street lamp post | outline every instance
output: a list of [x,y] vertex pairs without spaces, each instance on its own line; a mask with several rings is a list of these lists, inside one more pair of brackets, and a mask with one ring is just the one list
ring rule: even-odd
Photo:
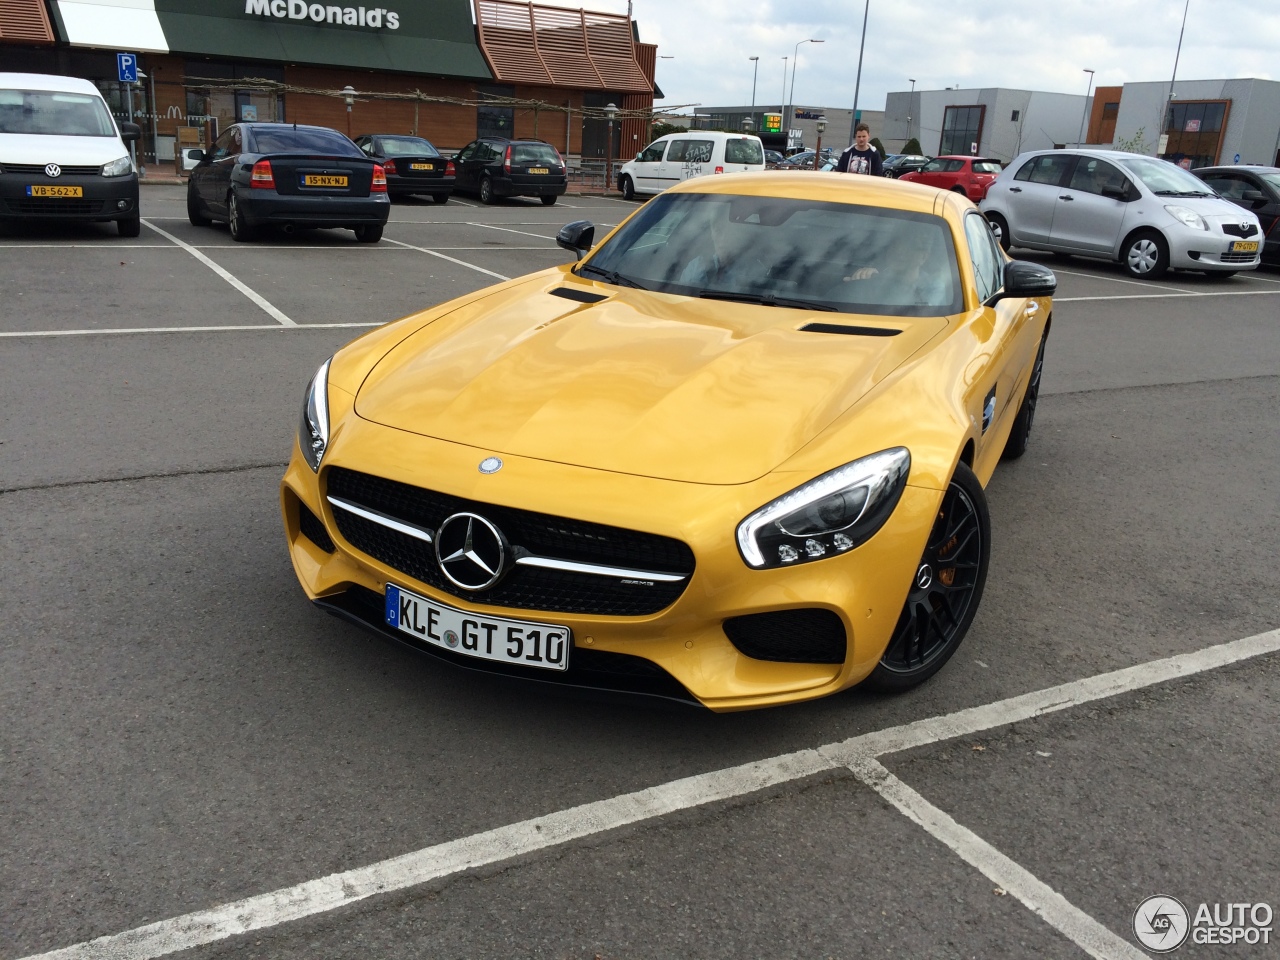
[[1083,145],[1083,139],[1085,128],[1085,120],[1088,112],[1089,98],[1095,71],[1091,69],[1086,68],[1082,71],[1089,75],[1084,106],[1082,110],[1082,115],[1079,133],[1077,143],[1078,147]]
[[911,85],[909,97],[909,110],[907,118],[908,132],[907,140],[912,139],[912,113],[914,113],[914,87],[916,80],[912,78],[908,78]]
[[[782,57],[784,64],[782,93],[780,99],[780,109],[783,114],[784,124],[785,126],[786,101],[787,87],[787,71],[788,57]],[[784,136],[787,134],[784,128]]]
[[758,68],[759,56],[752,56],[748,58],[753,62],[753,86],[751,102],[752,112],[754,111],[754,108],[756,96],[756,85],[758,73]]
[[815,151],[814,166],[815,171],[819,168],[821,159],[822,136],[825,131],[827,121],[825,115],[820,115],[816,122],[817,140]]
[[341,92],[346,105],[347,119],[347,133],[349,139],[352,133],[351,124],[351,118],[352,108],[357,92],[352,86],[346,85]]
[[867,21],[869,10],[869,0],[865,1],[864,8],[864,19],[861,37],[857,71],[855,83],[855,92],[852,110],[850,134],[850,143],[856,138],[856,128],[858,121],[858,101],[860,89],[860,80],[865,44]]
[[791,85],[788,109],[784,111],[784,123],[789,131],[792,118],[791,114],[794,108],[794,91],[795,75],[798,65],[798,50],[799,46],[806,42],[817,43],[825,42],[823,40],[813,39],[806,39],[798,42],[795,46],[791,70],[792,74]]
[[605,179],[605,192],[606,194],[612,181],[611,172],[613,137],[613,125],[618,109],[615,104],[609,102],[604,109],[607,119],[607,133]]

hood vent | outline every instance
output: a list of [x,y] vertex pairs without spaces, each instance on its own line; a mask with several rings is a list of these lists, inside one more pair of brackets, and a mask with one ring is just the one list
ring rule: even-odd
[[890,337],[899,335],[902,331],[896,328],[888,328],[814,322],[805,325],[798,329],[804,332],[808,332],[875,337]]
[[550,294],[581,303],[596,303],[609,298],[607,296],[587,291],[564,287],[560,287],[548,291]]

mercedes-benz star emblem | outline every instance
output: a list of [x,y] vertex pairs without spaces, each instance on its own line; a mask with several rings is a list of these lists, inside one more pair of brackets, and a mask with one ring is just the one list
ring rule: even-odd
[[495,473],[502,468],[503,462],[500,457],[492,456],[484,459],[479,465],[480,472],[484,474],[491,474]]
[[46,175],[51,178],[55,178],[61,176],[61,169],[59,165],[55,163],[48,163],[44,169]]
[[460,588],[470,591],[480,591],[492,587],[503,576],[507,549],[505,539],[497,528],[483,517],[470,513],[457,513],[447,518],[438,528],[435,544],[437,558],[441,571],[448,580]]

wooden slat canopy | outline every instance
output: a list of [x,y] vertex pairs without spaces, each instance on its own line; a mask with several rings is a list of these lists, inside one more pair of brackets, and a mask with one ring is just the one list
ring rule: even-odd
[[53,44],[55,39],[47,12],[42,0],[0,0],[0,40],[12,42],[39,44]]

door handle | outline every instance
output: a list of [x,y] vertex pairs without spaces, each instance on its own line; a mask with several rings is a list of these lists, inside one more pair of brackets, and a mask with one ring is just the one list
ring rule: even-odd
[[1025,314],[1028,316],[1033,316],[1038,313],[1040,308],[1037,302],[1033,300],[1027,303],[1025,310]]
[[1072,202],[1074,198],[1070,195],[1060,195],[1058,199],[1069,202]]
[[1014,186],[1009,188],[1009,192],[1014,193],[1022,192],[1022,188]]

